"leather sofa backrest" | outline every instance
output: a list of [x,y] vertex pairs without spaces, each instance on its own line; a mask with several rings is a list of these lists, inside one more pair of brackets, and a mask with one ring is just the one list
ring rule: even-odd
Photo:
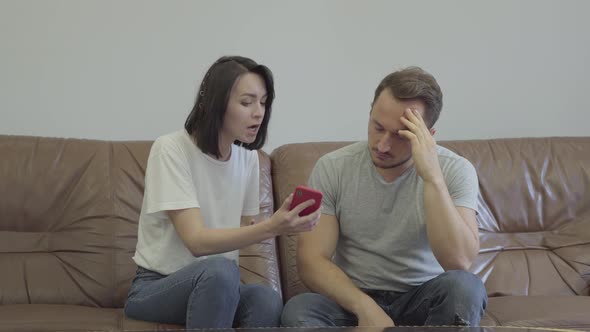
[[[152,142],[121,142],[0,135],[0,267],[0,305],[26,303],[47,304],[75,304],[99,307],[123,307],[136,267],[132,259],[137,239],[137,226],[143,195],[145,169]],[[274,239],[244,249],[240,252],[241,277],[244,282],[264,282],[281,291]],[[269,156],[260,151],[260,184],[261,218],[271,216],[273,209]]]

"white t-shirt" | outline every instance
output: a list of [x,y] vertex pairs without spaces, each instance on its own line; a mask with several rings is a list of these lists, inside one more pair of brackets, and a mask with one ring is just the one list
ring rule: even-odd
[[[145,189],[139,223],[136,251],[133,258],[136,264],[147,269],[166,275],[170,274],[195,261],[206,259],[207,256],[197,257],[193,256],[178,235],[165,210],[199,208],[207,228],[227,228],[240,227],[240,216],[251,216],[259,214],[259,163],[256,151],[251,151],[233,144],[230,159],[226,161],[219,161],[205,154],[199,149],[184,129],[158,138],[152,146],[148,160],[145,181]],[[238,250],[217,254],[238,262]]]

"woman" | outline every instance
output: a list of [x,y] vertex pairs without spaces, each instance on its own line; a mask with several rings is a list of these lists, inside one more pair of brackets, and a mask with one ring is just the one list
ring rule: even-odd
[[[257,150],[265,143],[274,94],[272,73],[268,68],[247,58],[235,56],[221,58],[212,65],[203,79],[193,108],[185,123],[185,129],[160,137],[154,142],[148,159],[144,197],[139,223],[138,240],[134,260],[138,266],[137,274],[132,283],[125,307],[126,316],[136,319],[164,323],[184,325],[188,328],[278,327],[282,304],[279,294],[264,285],[241,285],[239,281],[238,249],[281,234],[310,231],[319,219],[320,211],[305,217],[298,217],[299,212],[313,204],[312,200],[302,203],[292,210],[288,209],[292,196],[288,197],[272,217],[258,223],[253,223],[253,217],[259,213],[259,168]],[[246,221],[250,226],[240,227],[241,221]]]

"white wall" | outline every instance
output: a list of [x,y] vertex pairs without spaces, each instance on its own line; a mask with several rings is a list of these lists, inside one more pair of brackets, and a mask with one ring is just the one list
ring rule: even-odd
[[290,142],[363,139],[366,134],[366,123],[373,92],[380,79],[391,71],[409,65],[420,65],[435,75],[443,89],[445,106],[437,127],[439,139],[460,139],[531,136],[588,136],[590,104],[590,0],[419,1],[367,1],[341,0],[277,1],[273,0],[221,1],[72,0],[68,1],[0,0],[0,133],[104,139],[153,139],[162,134],[181,128],[194,100],[196,88],[207,67],[224,53],[245,55],[269,66],[275,74],[277,95],[266,151]]

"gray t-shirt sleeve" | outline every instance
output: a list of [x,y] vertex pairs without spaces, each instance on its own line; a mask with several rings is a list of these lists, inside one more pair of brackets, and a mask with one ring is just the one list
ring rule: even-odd
[[446,173],[446,180],[449,192],[455,206],[465,207],[477,211],[477,199],[479,191],[478,177],[474,166],[466,159],[462,158],[455,161],[457,162],[452,163]]
[[336,207],[337,189],[338,187],[336,171],[333,166],[327,158],[320,158],[313,168],[308,182],[308,186],[323,193],[322,206],[322,214],[336,215]]

